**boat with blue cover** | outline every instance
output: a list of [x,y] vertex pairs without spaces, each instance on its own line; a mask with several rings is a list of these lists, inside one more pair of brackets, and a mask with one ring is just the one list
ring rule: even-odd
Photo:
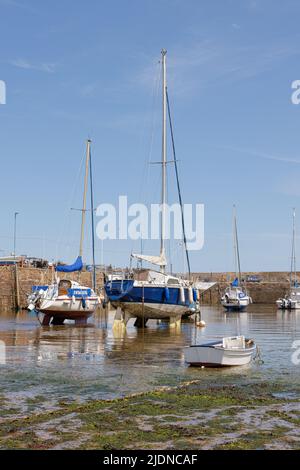
[[[132,317],[136,317],[136,326],[145,324],[148,319],[152,318],[156,319],[169,318],[171,326],[179,323],[183,315],[191,315],[199,310],[199,291],[195,289],[190,281],[166,273],[167,262],[165,252],[166,214],[166,166],[168,162],[166,152],[166,125],[168,112],[173,148],[175,170],[180,204],[182,209],[181,193],[180,192],[174,143],[166,81],[166,49],[161,51],[162,59],[162,108],[163,112],[162,127],[162,161],[157,163],[161,164],[162,172],[160,241],[160,254],[156,256],[141,254],[131,254],[132,258],[152,264],[157,269],[143,269],[132,271],[126,276],[114,274],[107,277],[105,285],[105,292],[113,307],[117,309],[116,318],[125,323]],[[182,222],[185,248],[187,247],[185,235],[183,215]],[[188,252],[186,248],[187,261],[189,266]]]
[[[132,273],[132,278],[122,278],[121,276],[111,275],[108,278],[105,285],[105,291],[114,308],[120,308],[124,314],[123,319],[126,323],[132,317],[143,319],[145,323],[149,318],[158,319],[169,318],[172,325],[179,321],[183,315],[190,315],[199,311],[199,290],[192,287],[189,281],[157,271],[144,269]],[[141,324],[138,320],[137,325]]]

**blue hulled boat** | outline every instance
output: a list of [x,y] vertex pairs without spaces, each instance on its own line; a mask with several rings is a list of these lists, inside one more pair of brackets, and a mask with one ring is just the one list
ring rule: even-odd
[[153,318],[157,319],[170,318],[171,323],[177,322],[181,319],[182,315],[190,315],[198,311],[199,307],[199,291],[191,286],[188,281],[166,274],[152,270],[139,270],[134,273],[132,278],[122,278],[119,276],[111,275],[105,285],[105,291],[114,308],[120,308],[124,313],[124,319],[126,323],[132,317],[148,319]]
[[[134,317],[140,320],[170,318],[171,325],[181,321],[182,315],[190,315],[199,310],[199,291],[191,286],[191,282],[165,273],[167,262],[165,254],[166,200],[166,167],[167,163],[166,148],[166,120],[168,110],[173,147],[174,160],[180,204],[182,204],[179,186],[175,151],[166,83],[166,51],[162,49],[162,98],[163,102],[162,159],[160,163],[162,168],[161,227],[161,243],[159,256],[151,256],[133,253],[132,257],[159,267],[159,271],[153,270],[136,270],[126,276],[110,275],[106,281],[105,286],[106,295],[117,310],[118,319],[127,323],[129,318]],[[186,244],[183,218],[182,220],[185,248]],[[187,253],[188,267],[189,262]]]

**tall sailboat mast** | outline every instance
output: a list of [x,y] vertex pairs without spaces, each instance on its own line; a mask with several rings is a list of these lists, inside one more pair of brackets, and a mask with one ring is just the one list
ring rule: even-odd
[[[163,106],[162,113],[162,180],[161,203],[161,242],[160,255],[161,259],[165,259],[165,226],[166,204],[166,163],[167,165],[166,156],[166,119],[167,115],[166,100],[166,55],[167,51],[163,48],[161,52],[162,58],[162,108]],[[163,274],[165,271],[165,265],[161,265],[160,270]]]
[[234,245],[235,261],[236,271],[236,275],[238,278],[239,286],[241,282],[241,276],[240,261],[239,248],[238,239],[237,228],[236,211],[236,207],[234,204],[233,209],[233,221],[234,241]]
[[90,148],[91,140],[87,139],[86,152],[85,172],[84,185],[83,202],[82,211],[81,232],[80,242],[79,255],[82,258],[83,250],[84,233],[86,214],[86,204],[87,194],[88,180],[89,168],[90,152]]
[[293,225],[292,244],[291,264],[290,279],[290,284],[292,287],[292,280],[294,274],[294,284],[296,287],[297,281],[296,266],[296,262],[295,243],[295,222],[296,212],[294,207],[293,210]]

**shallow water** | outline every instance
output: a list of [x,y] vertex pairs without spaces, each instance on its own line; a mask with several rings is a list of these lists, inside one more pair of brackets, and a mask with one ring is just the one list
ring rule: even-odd
[[[0,366],[0,395],[21,413],[22,404],[35,403],[37,407],[52,407],[59,401],[82,400],[93,398],[109,398],[140,391],[145,391],[161,385],[175,385],[184,381],[200,378],[204,384],[243,383],[251,385],[251,381],[259,380],[284,383],[291,392],[299,383],[300,366],[292,363],[293,342],[300,339],[300,312],[279,312],[273,306],[259,305],[252,305],[248,312],[226,314],[221,307],[202,307],[202,316],[208,326],[197,329],[192,321],[183,322],[180,329],[173,330],[166,324],[150,320],[146,329],[136,329],[130,320],[125,334],[112,331],[113,312],[98,312],[86,327],[69,325],[50,327],[41,327],[35,316],[24,312],[18,315],[5,313],[0,315],[0,340],[5,343],[6,355],[6,363]],[[238,333],[254,338],[261,349],[263,364],[255,363],[243,367],[228,369],[203,369],[187,367],[183,359],[183,347],[195,342],[209,340],[225,335],[234,335]]]

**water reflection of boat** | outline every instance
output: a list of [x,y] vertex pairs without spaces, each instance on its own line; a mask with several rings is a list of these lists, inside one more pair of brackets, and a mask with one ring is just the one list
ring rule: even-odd
[[[106,281],[105,288],[107,296],[111,302],[113,307],[118,309],[116,320],[126,323],[132,317],[137,318],[136,326],[140,326],[146,323],[149,318],[159,319],[164,318],[170,318],[170,325],[174,326],[179,324],[183,315],[190,315],[199,310],[199,291],[191,286],[189,281],[170,275],[165,272],[167,264],[165,249],[166,215],[166,167],[167,163],[166,146],[166,132],[167,110],[171,128],[170,113],[166,82],[166,51],[162,49],[162,92],[163,114],[162,139],[162,159],[160,163],[162,167],[161,217],[160,232],[160,256],[152,256],[141,254],[133,254],[132,257],[159,267],[161,271],[151,270],[143,270],[132,273],[128,276],[110,275]],[[176,158],[174,150],[174,160],[180,204],[182,206],[177,169]],[[186,242],[183,215],[182,216],[182,224],[185,246]],[[172,127],[171,135],[173,143]]]
[[297,277],[296,265],[295,244],[295,210],[294,208],[293,213],[292,249],[291,258],[290,281],[290,290],[283,298],[279,298],[276,303],[278,309],[285,309],[289,310],[296,309],[300,309],[300,285],[298,284]]
[[226,289],[221,299],[221,303],[225,309],[229,311],[231,310],[240,311],[246,309],[249,304],[252,303],[252,300],[248,293],[246,289],[242,284],[241,270],[240,265],[240,260],[237,229],[236,212],[234,205],[233,224],[234,252],[235,260],[235,266],[236,276],[233,282]]
[[256,345],[252,339],[247,339],[243,336],[237,336],[235,337],[224,337],[221,342],[220,340],[197,345],[192,345],[184,349],[185,361],[191,366],[220,367],[239,366],[248,364],[254,355],[256,350]]
[[73,320],[78,324],[84,324],[93,313],[100,303],[100,299],[96,294],[94,289],[82,285],[78,282],[62,279],[57,276],[58,272],[65,273],[80,272],[83,267],[82,257],[83,251],[83,243],[86,213],[86,201],[88,182],[89,168],[91,173],[90,139],[87,143],[83,200],[80,244],[79,255],[73,265],[58,265],[55,269],[56,273],[55,280],[50,286],[34,286],[32,294],[28,297],[28,307],[29,311],[36,310],[42,325],[57,324],[55,325],[63,324],[66,319]]

